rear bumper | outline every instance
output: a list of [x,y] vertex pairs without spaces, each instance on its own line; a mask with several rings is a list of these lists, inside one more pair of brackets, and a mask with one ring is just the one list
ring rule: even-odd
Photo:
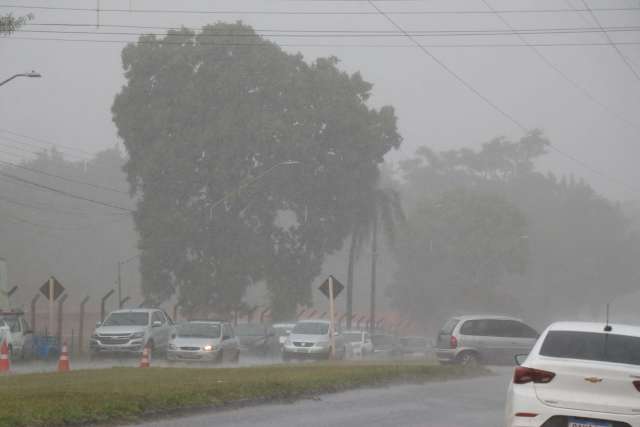
[[455,349],[436,349],[436,356],[438,361],[442,363],[451,363],[455,362],[458,354],[458,351]]
[[172,350],[167,350],[167,360],[171,361],[190,362],[212,362],[218,360],[220,354],[220,350],[210,351],[194,351]]
[[[636,415],[632,415],[616,414],[559,408],[553,407],[546,405],[539,400],[535,394],[535,390],[532,384],[520,385],[515,385],[511,384],[508,393],[505,418],[507,427],[564,427],[568,426],[567,417],[573,417],[596,420],[608,421],[612,423],[614,427],[640,427],[640,414]],[[515,416],[519,413],[537,414],[535,417],[531,417]]]

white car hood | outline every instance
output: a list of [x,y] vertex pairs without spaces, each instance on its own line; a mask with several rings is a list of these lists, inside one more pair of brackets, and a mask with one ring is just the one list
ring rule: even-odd
[[125,335],[134,333],[139,332],[145,332],[148,327],[142,326],[101,326],[95,329],[95,334],[120,334]]

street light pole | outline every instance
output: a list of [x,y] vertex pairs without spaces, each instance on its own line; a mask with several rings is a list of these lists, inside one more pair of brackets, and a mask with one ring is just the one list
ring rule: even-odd
[[33,71],[26,73],[22,73],[16,74],[1,82],[0,81],[0,86],[4,85],[5,84],[18,77],[38,78],[42,77],[41,74],[34,71]]

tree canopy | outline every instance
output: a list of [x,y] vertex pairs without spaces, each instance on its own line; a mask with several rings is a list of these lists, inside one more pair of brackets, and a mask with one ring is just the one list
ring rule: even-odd
[[276,317],[290,316],[298,303],[310,303],[310,281],[319,274],[325,255],[340,248],[348,232],[347,214],[358,198],[377,182],[378,166],[387,152],[401,143],[393,107],[374,109],[366,105],[373,87],[358,73],[348,74],[339,70],[337,58],[321,58],[309,63],[258,36],[248,25],[221,23],[204,27],[199,34],[186,29],[170,32],[165,39],[147,35],[124,49],[122,56],[127,83],[117,96],[112,109],[115,123],[130,156],[125,168],[132,192],[141,195],[134,219],[140,236],[143,289],[147,296],[160,302],[178,291],[184,310],[215,309],[219,311],[239,303],[247,286],[260,280],[267,280]]

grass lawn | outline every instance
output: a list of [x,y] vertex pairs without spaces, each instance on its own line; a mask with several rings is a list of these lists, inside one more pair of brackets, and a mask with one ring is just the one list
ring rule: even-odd
[[226,405],[288,400],[364,386],[371,386],[403,381],[420,382],[450,379],[475,374],[457,367],[445,367],[421,363],[371,363],[358,363],[283,365],[246,368],[197,369],[193,368],[152,368],[146,369],[126,368],[74,371],[64,374],[56,373],[0,376],[0,427],[43,426],[66,426],[83,424],[124,422],[136,420],[144,415],[159,415],[190,408],[222,407]]

